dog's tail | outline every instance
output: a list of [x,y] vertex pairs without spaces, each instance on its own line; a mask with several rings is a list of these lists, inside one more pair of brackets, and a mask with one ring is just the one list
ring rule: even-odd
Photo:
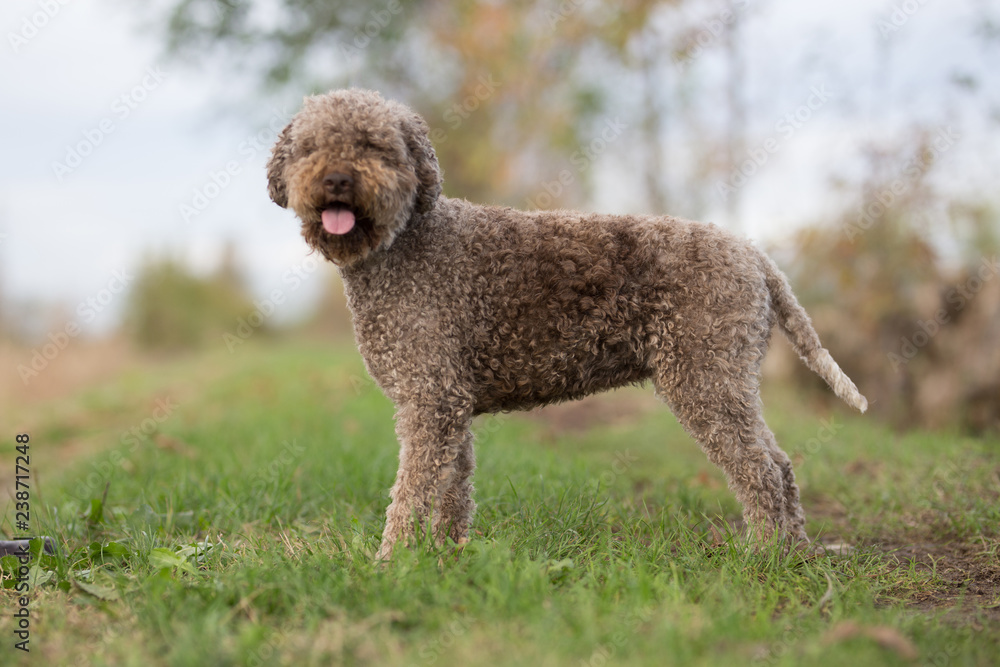
[[867,399],[861,394],[852,380],[848,377],[834,360],[828,351],[824,349],[807,313],[795,297],[785,276],[769,257],[761,253],[766,283],[771,296],[772,306],[778,322],[786,336],[807,367],[826,381],[838,397],[861,412],[865,412],[868,406]]

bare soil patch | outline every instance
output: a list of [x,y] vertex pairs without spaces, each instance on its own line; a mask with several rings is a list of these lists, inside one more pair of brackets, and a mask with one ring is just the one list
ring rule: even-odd
[[3,372],[0,376],[0,402],[19,408],[31,407],[75,394],[79,391],[115,377],[136,363],[136,355],[125,341],[116,338],[93,340],[74,340],[50,359],[41,354],[43,349],[50,354],[54,350],[43,345],[31,348],[0,341],[0,355],[5,361]]
[[851,531],[846,525],[848,513],[842,504],[828,498],[812,502],[809,509],[810,517],[827,519],[832,525],[820,538],[823,543],[847,543],[849,548],[884,553],[884,561],[892,567],[937,575],[938,582],[931,588],[918,591],[909,590],[892,592],[895,599],[904,598],[909,607],[926,612],[941,611],[947,612],[946,617],[962,624],[977,622],[981,615],[993,626],[1000,626],[1000,564],[989,552],[987,545],[983,541],[969,542],[945,535],[939,540],[930,539],[927,531],[918,540],[908,541],[898,534],[854,543],[841,537]]
[[963,623],[976,622],[981,618],[990,623],[1000,625],[1000,564],[986,554],[982,544],[970,544],[957,542],[939,543],[930,542],[918,543],[900,543],[887,542],[873,545],[885,552],[887,561],[907,570],[912,566],[919,572],[935,573],[943,581],[935,588],[913,594],[907,603],[912,607],[925,611],[948,610],[946,617]]

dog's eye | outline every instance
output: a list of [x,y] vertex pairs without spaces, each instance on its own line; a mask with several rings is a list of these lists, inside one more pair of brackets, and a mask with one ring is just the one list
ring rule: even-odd
[[395,144],[392,137],[374,133],[364,138],[364,143],[367,149],[377,152],[390,154],[395,152]]
[[315,140],[310,139],[306,139],[298,143],[298,152],[303,155],[308,155],[312,153],[316,150],[316,144]]

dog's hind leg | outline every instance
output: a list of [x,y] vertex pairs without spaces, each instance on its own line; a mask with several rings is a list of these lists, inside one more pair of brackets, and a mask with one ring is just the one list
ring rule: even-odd
[[[685,429],[699,444],[711,462],[723,469],[730,488],[744,509],[744,518],[754,538],[766,540],[776,533],[800,538],[802,521],[797,489],[788,458],[777,446],[763,418],[759,394],[759,368],[766,346],[766,338],[758,328],[741,322],[736,319],[733,326],[687,332],[687,337],[675,339],[676,349],[662,350],[653,360],[655,385],[658,395],[667,402]],[[789,516],[788,511],[793,505],[795,514]]]
[[791,461],[787,454],[779,447],[773,434],[765,424],[763,428],[764,442],[768,445],[772,458],[780,469],[783,481],[785,508],[786,532],[793,538],[805,542],[809,541],[805,528],[805,517],[804,510],[801,504],[799,488],[795,481],[795,477]]
[[696,388],[682,383],[674,387],[657,387],[658,392],[669,404],[685,430],[696,440],[711,462],[723,470],[730,488],[744,509],[744,518],[754,538],[767,541],[775,532],[786,532],[786,490],[782,467],[775,459],[765,433],[767,428],[753,404],[757,397],[724,393],[709,398],[703,394],[698,400],[691,400],[690,395]]

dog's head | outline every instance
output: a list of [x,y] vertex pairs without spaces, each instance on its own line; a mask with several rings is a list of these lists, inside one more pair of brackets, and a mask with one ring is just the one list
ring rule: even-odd
[[351,88],[306,98],[302,109],[281,132],[267,167],[270,198],[280,206],[292,209],[302,222],[302,233],[309,245],[337,264],[348,265],[364,259],[373,252],[387,248],[413,217],[432,210],[441,193],[441,174],[425,121],[405,105],[382,98],[378,93]]

